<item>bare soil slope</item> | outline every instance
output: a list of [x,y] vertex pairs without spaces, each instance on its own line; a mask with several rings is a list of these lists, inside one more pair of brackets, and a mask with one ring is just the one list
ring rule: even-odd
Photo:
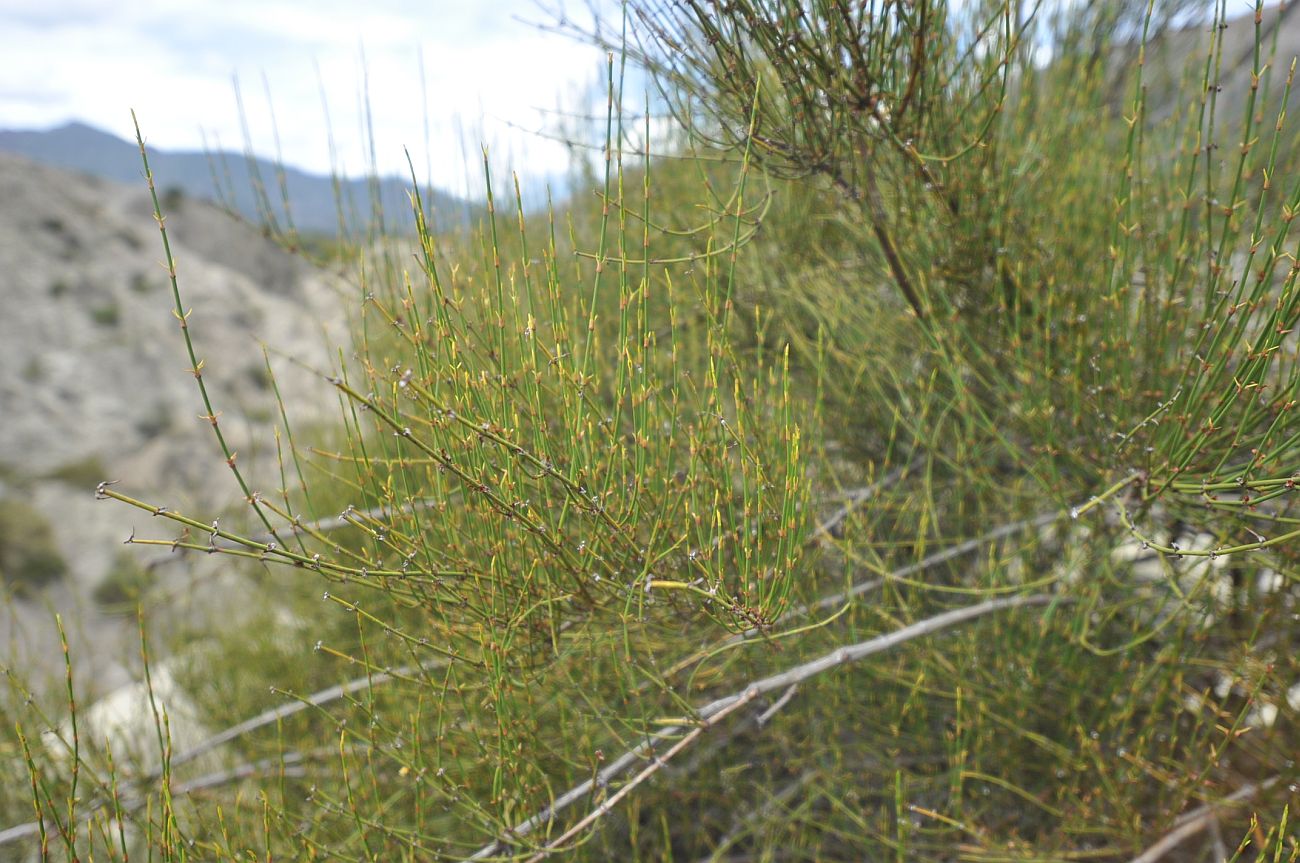
[[[91,598],[131,531],[166,536],[168,528],[123,505],[94,501],[94,484],[103,479],[121,480],[121,488],[169,506],[212,512],[240,496],[212,437],[188,367],[147,190],[73,174],[0,153],[0,501],[17,501],[43,515],[69,568],[63,578],[15,599],[0,628],[0,636],[16,646],[22,664],[62,660],[53,642],[52,610],[64,613],[76,656],[96,689],[108,689],[128,677],[120,659],[133,653],[134,620],[102,614]],[[331,277],[277,248],[251,227],[202,202],[170,200],[166,219],[187,307],[192,307],[191,329],[223,427],[245,466],[269,493],[278,483],[265,452],[279,417],[258,339],[321,370],[334,365],[327,345],[348,343],[342,289]],[[329,387],[313,375],[273,357],[273,365],[294,424],[307,427],[337,407]],[[22,583],[24,572],[3,572],[7,588]]]

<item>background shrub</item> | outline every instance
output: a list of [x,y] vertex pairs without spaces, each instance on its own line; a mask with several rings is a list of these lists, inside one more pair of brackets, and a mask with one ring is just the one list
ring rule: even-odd
[[67,566],[59,551],[49,524],[35,508],[18,498],[2,498],[0,502],[0,572],[8,588],[19,594],[27,593],[61,577],[66,573]]
[[92,489],[108,475],[99,457],[93,454],[64,463],[45,474],[43,478],[52,479],[85,489]]
[[93,592],[93,597],[98,604],[106,610],[129,613],[134,613],[136,605],[143,599],[156,580],[152,573],[140,564],[135,555],[126,550],[119,550],[115,556],[109,570]]

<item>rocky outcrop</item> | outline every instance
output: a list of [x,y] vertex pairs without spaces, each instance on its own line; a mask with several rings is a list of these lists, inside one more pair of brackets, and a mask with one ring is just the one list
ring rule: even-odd
[[[130,678],[117,660],[132,653],[135,621],[101,613],[91,598],[133,530],[167,536],[166,529],[138,510],[92,499],[95,483],[109,478],[150,501],[212,514],[240,498],[205,420],[178,326],[151,203],[143,180],[135,188],[45,167],[18,157],[0,154],[0,497],[18,500],[46,516],[67,565],[63,579],[13,599],[9,613],[0,618],[0,639],[16,641],[24,655],[16,661],[39,678],[42,665],[62,666],[49,611],[64,613],[78,669],[104,691]],[[279,414],[258,339],[266,339],[278,351],[321,370],[333,366],[330,346],[347,343],[344,292],[335,281],[210,205],[173,195],[167,202],[166,219],[197,351],[223,427],[245,468],[270,492],[279,476],[264,470]],[[295,426],[309,428],[338,408],[329,387],[309,372],[273,356],[274,371]],[[4,572],[11,587],[24,573]]]

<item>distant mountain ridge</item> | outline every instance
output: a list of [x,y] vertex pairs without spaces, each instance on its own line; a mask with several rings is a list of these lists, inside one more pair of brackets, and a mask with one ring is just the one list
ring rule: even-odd
[[[149,145],[150,163],[160,192],[173,187],[192,197],[226,204],[254,223],[266,222],[267,203],[278,226],[287,229],[281,186],[282,171],[293,226],[302,233],[337,235],[340,225],[335,179],[313,174],[259,158],[249,160],[244,154],[227,151],[204,152],[159,150]],[[46,130],[0,130],[0,152],[9,152],[49,165],[117,182],[138,185],[144,181],[137,145],[83,123],[74,122]],[[410,181],[388,176],[377,181],[386,229],[410,232],[415,226],[408,192]],[[424,206],[431,223],[440,228],[451,228],[468,222],[475,205],[448,193],[421,188]],[[337,190],[344,203],[344,220],[350,233],[364,229],[372,214],[370,179],[340,179]],[[266,196],[260,206],[257,188],[259,179]]]

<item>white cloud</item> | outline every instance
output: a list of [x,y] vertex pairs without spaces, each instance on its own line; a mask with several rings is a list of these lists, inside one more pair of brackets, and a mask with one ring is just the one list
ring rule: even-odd
[[474,3],[440,0],[373,0],[364,5],[342,0],[6,0],[0,14],[0,128],[40,128],[78,118],[127,138],[131,134],[130,109],[135,108],[151,144],[168,149],[201,149],[206,141],[240,149],[244,144],[232,81],[238,76],[252,141],[257,152],[271,155],[274,144],[263,76],[268,84],[285,162],[319,172],[331,169],[323,90],[342,169],[354,174],[365,169],[363,92],[367,96],[376,139],[376,158],[382,171],[406,173],[404,146],[422,175],[428,165],[434,183],[455,190],[466,187],[466,172],[476,173],[478,137],[533,176],[563,170],[567,157],[565,147],[524,133],[548,125],[543,109],[551,110],[600,78],[601,52],[519,22],[518,17],[544,18],[528,0],[496,0]]

